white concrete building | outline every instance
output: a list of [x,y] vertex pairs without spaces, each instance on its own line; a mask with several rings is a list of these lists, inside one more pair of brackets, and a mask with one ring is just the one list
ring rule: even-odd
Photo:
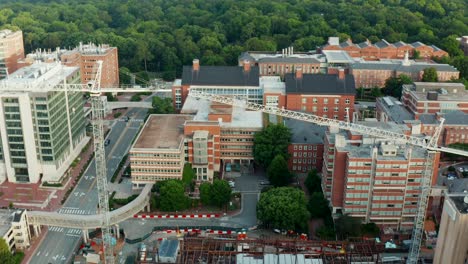
[[[78,92],[55,92],[50,89],[65,80],[69,83],[80,83],[79,69],[75,67],[69,67],[54,63],[41,63],[22,68],[0,82],[0,139],[1,143],[0,156],[0,181],[34,183],[41,182],[59,182],[66,172],[72,162],[80,152],[87,140],[85,136],[85,123],[82,94]],[[15,93],[15,89],[22,90]]]
[[27,221],[26,210],[22,209],[0,209],[0,235],[5,241],[9,248],[12,253],[14,249],[24,249],[30,246],[30,240],[31,236]]

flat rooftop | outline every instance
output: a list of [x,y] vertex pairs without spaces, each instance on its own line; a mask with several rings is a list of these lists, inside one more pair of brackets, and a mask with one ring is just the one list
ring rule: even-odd
[[467,192],[467,196],[454,196],[450,197],[450,198],[458,211],[463,214],[468,214],[468,203],[465,202],[465,200],[468,200],[468,198],[464,198],[468,196],[468,194]]
[[176,114],[158,115],[154,114],[150,115],[136,141],[132,148],[137,149],[178,149],[183,138],[184,132],[184,123],[188,120],[193,120],[193,115],[180,115]]
[[[261,129],[263,125],[262,113],[258,111],[249,111],[242,107],[235,106],[233,107],[221,108],[218,110],[223,113],[227,113],[231,112],[231,122],[225,122],[221,123],[221,127],[238,128],[256,128]],[[193,121],[205,122],[208,121],[208,115],[211,113],[217,113],[217,108],[212,108],[212,106],[220,105],[217,103],[213,103],[208,100],[204,99],[198,99],[188,96],[185,102],[181,111],[181,114],[195,114]]]
[[12,221],[13,222],[17,222],[20,220],[22,213],[26,210],[22,209],[0,209],[0,237],[3,237],[8,230],[10,229]]
[[281,80],[280,76],[263,76],[261,77],[260,78],[260,87],[263,89],[264,93],[270,93],[285,94],[285,83],[281,81]]
[[42,91],[46,92],[51,90],[55,86],[63,82],[63,80],[80,69],[77,67],[71,67],[62,65],[58,62],[47,63],[43,62],[37,62],[29,66],[21,68],[13,73],[7,78],[0,81],[0,92],[3,90],[8,90],[17,89],[20,91],[36,91],[34,92]]

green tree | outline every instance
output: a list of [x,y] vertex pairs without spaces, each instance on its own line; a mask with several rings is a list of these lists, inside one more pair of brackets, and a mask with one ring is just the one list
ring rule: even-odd
[[203,205],[208,205],[212,204],[211,199],[212,188],[212,184],[208,182],[204,182],[200,185],[199,189],[200,193],[200,199]]
[[431,68],[426,68],[423,73],[422,80],[424,82],[438,82],[438,78],[436,69],[433,67],[429,67]]
[[213,182],[211,189],[211,200],[212,204],[221,208],[227,204],[230,201],[232,190],[227,182],[228,181],[215,179]]
[[274,188],[261,194],[260,199],[257,205],[257,218],[262,221],[265,226],[270,227],[288,230],[305,231],[307,230],[307,222],[309,218],[309,214],[307,211],[306,202],[304,192],[296,188],[288,187],[282,187],[278,188]]
[[412,55],[412,59],[420,59],[420,52],[419,51],[414,49]]
[[315,192],[320,192],[322,191],[321,184],[321,179],[317,172],[318,171],[314,169],[310,171],[309,172],[304,183],[310,195],[311,194]]
[[384,88],[384,93],[385,95],[389,95],[398,98],[400,98],[402,94],[402,86],[405,84],[411,84],[412,82],[411,78],[406,75],[402,74],[397,77],[391,77],[386,80]]
[[105,94],[107,98],[107,101],[110,102],[117,101],[116,95],[115,97],[112,93],[108,92],[106,93]]
[[190,163],[185,163],[184,166],[183,171],[182,180],[186,185],[190,185],[193,180],[196,179],[196,175]]
[[362,235],[366,235],[368,236],[375,237],[379,236],[380,230],[380,228],[374,223],[369,223],[365,224],[362,224],[361,227],[361,231]]
[[185,196],[185,192],[184,183],[179,180],[168,180],[161,183],[159,192],[160,194],[160,209],[163,211],[172,211],[183,210],[188,207],[189,198]]
[[276,125],[270,124],[265,128],[261,131],[255,134],[254,139],[254,148],[253,150],[254,158],[257,163],[265,168],[268,168],[273,159],[278,155],[281,155],[286,161],[289,157],[287,150],[288,146],[291,141],[291,133],[289,129],[285,126],[281,124]]
[[322,226],[318,228],[317,228],[315,233],[320,239],[325,240],[335,240],[336,238],[336,234],[334,228],[329,226]]
[[171,114],[175,112],[172,102],[172,99],[170,98],[161,98],[157,96],[154,96],[152,99],[152,109],[150,109],[150,113],[153,114]]
[[323,218],[330,214],[331,213],[329,208],[327,199],[324,196],[322,192],[315,192],[310,195],[309,202],[307,206],[308,209],[312,218]]
[[356,228],[360,226],[361,226],[361,221],[357,218],[352,217],[348,215],[341,215],[340,217],[335,220],[335,229],[339,240],[346,240],[347,238],[360,236],[360,228]]
[[2,238],[0,238],[0,263],[5,264],[16,264],[14,260],[13,254],[10,251],[8,245],[4,239]]
[[267,170],[267,174],[272,185],[276,187],[285,186],[289,184],[292,178],[292,174],[289,172],[288,165],[286,161],[281,154],[278,154],[273,160],[269,166]]

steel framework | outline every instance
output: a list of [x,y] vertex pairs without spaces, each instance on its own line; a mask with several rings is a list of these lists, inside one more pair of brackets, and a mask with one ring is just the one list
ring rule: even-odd
[[[346,122],[317,116],[312,114],[288,110],[272,106],[266,106],[231,97],[204,93],[191,88],[189,96],[199,99],[205,99],[211,101],[242,107],[252,110],[286,117],[325,126],[332,127],[355,132],[389,140],[402,144],[407,144],[408,147],[413,146],[421,147],[427,150],[425,168],[421,184],[421,194],[418,201],[417,212],[415,219],[415,226],[413,229],[413,234],[411,247],[408,259],[408,263],[417,263],[419,257],[419,253],[422,237],[425,217],[431,186],[431,182],[433,174],[433,161],[437,152],[445,152],[459,155],[468,156],[468,152],[447,148],[438,147],[438,140],[442,130],[444,119],[441,120],[432,137],[416,137],[384,130],[377,128],[365,126],[349,122],[349,117]],[[365,220],[368,221],[368,215]]]
[[290,263],[296,263],[301,259],[311,259],[320,260],[324,263],[351,263],[351,261],[365,263],[379,263],[380,255],[383,251],[383,247],[376,245],[375,241],[358,240],[350,241],[313,241],[291,240],[250,239],[242,240],[231,238],[225,238],[185,237],[181,246],[181,254],[179,263],[191,264],[194,263],[238,263],[243,260],[250,264],[249,258],[255,258],[256,263],[271,263],[272,259],[276,259],[275,263],[280,263],[279,259],[286,260]]

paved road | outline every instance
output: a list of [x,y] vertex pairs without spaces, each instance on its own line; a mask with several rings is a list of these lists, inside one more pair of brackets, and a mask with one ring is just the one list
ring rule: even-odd
[[[30,262],[31,264],[64,263],[70,262],[73,252],[80,240],[82,230],[74,229],[53,227],[49,227],[48,233],[33,256]],[[116,121],[107,138],[110,139],[110,144],[106,146],[107,168],[107,176],[109,180],[117,168],[120,161],[127,153],[133,139],[138,132],[147,110],[145,109],[129,109],[128,114],[131,118],[129,122],[122,121]],[[81,215],[92,214],[96,213],[98,200],[97,195],[95,173],[95,164],[93,160],[83,176],[63,206],[60,210],[61,212]]]
[[266,180],[262,173],[257,173],[253,174],[247,174],[231,179],[235,181],[235,191],[238,191],[242,193],[242,208],[240,213],[232,217],[227,217],[204,219],[129,219],[123,222],[119,225],[125,232],[126,238],[131,239],[141,238],[152,231],[154,227],[177,227],[181,228],[185,227],[208,226],[212,226],[230,228],[248,228],[257,225],[256,206],[260,193],[260,191],[264,186],[259,183]]

